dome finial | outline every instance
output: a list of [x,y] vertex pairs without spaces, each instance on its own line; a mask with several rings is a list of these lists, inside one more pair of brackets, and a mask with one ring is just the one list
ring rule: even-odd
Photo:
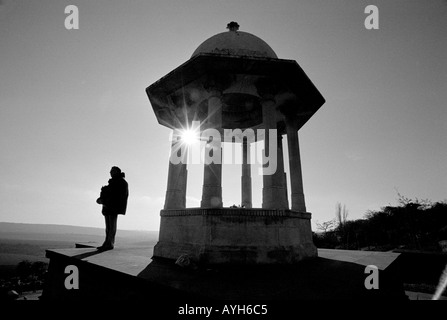
[[229,31],[238,31],[239,29],[239,24],[236,22],[233,21],[227,24],[227,29],[229,29]]

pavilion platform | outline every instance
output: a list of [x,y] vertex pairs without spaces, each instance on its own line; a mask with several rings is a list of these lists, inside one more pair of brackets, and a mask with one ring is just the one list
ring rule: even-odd
[[[48,276],[42,295],[42,300],[86,301],[91,300],[124,300],[141,301],[182,303],[186,302],[205,301],[210,303],[222,301],[240,301],[288,302],[299,300],[404,300],[408,298],[404,291],[402,282],[399,276],[400,271],[395,262],[400,254],[391,252],[376,252],[318,249],[318,257],[305,260],[297,264],[287,265],[255,265],[249,266],[221,265],[191,268],[184,268],[176,265],[175,261],[161,258],[152,259],[153,247],[117,247],[113,250],[100,252],[90,244],[77,244],[77,248],[63,249],[50,249],[45,252],[50,261]],[[64,283],[67,276],[64,271],[67,265],[76,265],[79,271],[79,289],[66,289]],[[367,275],[364,268],[368,265],[375,265],[379,270],[379,289],[366,289],[364,283]]]

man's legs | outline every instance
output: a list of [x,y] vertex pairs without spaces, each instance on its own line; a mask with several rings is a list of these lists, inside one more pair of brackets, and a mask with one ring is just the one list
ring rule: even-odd
[[107,248],[113,248],[114,246],[115,238],[117,227],[117,215],[105,215],[105,220],[106,230],[105,228],[106,237],[105,241],[102,246],[102,247]]
[[116,231],[117,231],[117,215],[110,215],[109,218],[109,237],[108,242],[111,246],[112,248],[114,247]]

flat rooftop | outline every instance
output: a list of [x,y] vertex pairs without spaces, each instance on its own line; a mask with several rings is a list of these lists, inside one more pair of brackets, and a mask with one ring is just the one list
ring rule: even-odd
[[[118,271],[129,275],[136,276],[145,269],[148,264],[152,262],[153,247],[116,247],[115,249],[107,251],[99,251],[91,247],[83,248],[53,249],[47,249],[48,252],[78,259],[86,262]],[[380,270],[385,270],[390,264],[396,260],[400,253],[388,252],[360,251],[328,249],[318,249],[318,257],[335,261],[350,262],[364,266],[371,265],[375,265]]]
[[[172,260],[152,259],[153,247],[117,247],[113,250],[100,252],[93,248],[48,249],[47,256],[50,260],[50,269],[53,262],[61,264],[79,264],[84,271],[78,271],[83,275],[89,270],[89,288],[93,288],[96,281],[107,271],[110,278],[110,270],[118,277],[127,276],[146,284],[178,291],[182,297],[215,300],[271,300],[275,301],[292,300],[373,299],[387,299],[398,300],[407,298],[396,274],[391,265],[400,254],[389,252],[374,252],[318,249],[319,258],[305,260],[297,265],[237,266],[210,266],[193,269],[177,266]],[[367,290],[364,285],[367,275],[364,268],[368,265],[375,265],[379,269],[380,281],[380,290]],[[99,279],[98,286],[102,283]]]

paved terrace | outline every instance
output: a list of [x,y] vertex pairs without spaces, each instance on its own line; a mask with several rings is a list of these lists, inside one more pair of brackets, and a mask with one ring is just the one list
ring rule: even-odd
[[[110,251],[99,252],[94,248],[80,248],[47,250],[47,256],[50,260],[50,280],[44,291],[43,297],[54,299],[71,299],[63,286],[64,280],[67,276],[64,272],[66,265],[73,264],[79,266],[80,290],[71,290],[71,296],[79,300],[95,297],[141,299],[147,294],[152,298],[168,297],[179,301],[188,300],[271,300],[275,301],[292,300],[370,299],[389,300],[407,299],[398,276],[398,271],[392,265],[400,253],[335,250],[319,249],[319,258],[304,261],[298,265],[284,266],[210,266],[206,268],[187,269],[177,266],[171,260],[159,259],[151,259],[153,248],[143,247],[118,247]],[[371,264],[377,266],[379,270],[380,290],[366,290],[364,284],[366,276],[364,267]]]

